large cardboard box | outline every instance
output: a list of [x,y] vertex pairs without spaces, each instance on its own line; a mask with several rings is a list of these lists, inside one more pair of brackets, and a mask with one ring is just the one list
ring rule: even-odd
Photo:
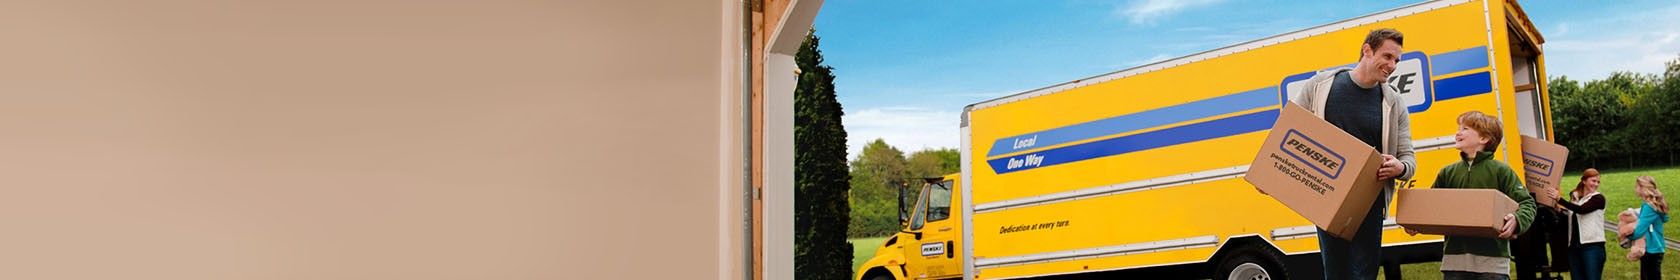
[[1539,204],[1547,206],[1554,206],[1555,201],[1547,199],[1542,199],[1544,194],[1558,189],[1562,179],[1564,167],[1569,153],[1568,148],[1548,141],[1526,136],[1522,136],[1523,167],[1525,180],[1525,187],[1533,194]]
[[1396,222],[1403,227],[1422,233],[1461,236],[1468,236],[1496,238],[1503,224],[1505,215],[1515,213],[1518,208],[1517,203],[1498,190],[1490,189],[1400,189],[1397,195],[1397,213]]
[[1351,240],[1375,200],[1387,185],[1377,179],[1376,172],[1381,164],[1381,156],[1375,149],[1293,103],[1285,103],[1277,120],[1244,178],[1252,184],[1328,233]]

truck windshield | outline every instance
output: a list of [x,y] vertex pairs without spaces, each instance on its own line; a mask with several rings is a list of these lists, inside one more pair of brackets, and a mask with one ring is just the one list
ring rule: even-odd
[[915,211],[911,214],[910,227],[911,230],[918,230],[922,228],[925,222],[926,211],[923,211],[922,205],[927,203],[929,187],[934,184],[930,184],[924,183],[920,189],[919,187],[919,195],[916,203],[912,206]]
[[952,181],[947,180],[931,185],[925,212],[927,222],[940,221],[949,218],[950,214],[951,196],[952,196],[951,185]]

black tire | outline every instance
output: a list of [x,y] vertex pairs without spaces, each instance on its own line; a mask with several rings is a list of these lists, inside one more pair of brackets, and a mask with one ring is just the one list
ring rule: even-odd
[[1289,279],[1288,274],[1281,261],[1281,256],[1272,250],[1256,246],[1247,246],[1232,252],[1219,261],[1213,280],[1266,280]]
[[893,276],[886,268],[882,267],[874,267],[863,272],[861,279],[868,280],[895,280]]

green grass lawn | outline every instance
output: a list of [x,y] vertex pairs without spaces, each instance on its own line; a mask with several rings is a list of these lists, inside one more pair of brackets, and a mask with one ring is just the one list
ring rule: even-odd
[[852,270],[855,274],[860,266],[875,254],[875,250],[884,242],[887,237],[872,237],[868,238],[855,238],[847,240],[853,245],[853,251]]
[[[1625,259],[1627,250],[1613,245],[1606,245],[1607,260],[1604,265],[1603,279],[1638,279],[1638,262]],[[1402,265],[1402,274],[1405,279],[1442,279],[1439,270],[1439,262],[1431,262]],[[1680,258],[1667,257],[1673,253],[1665,253],[1662,269],[1664,275],[1671,279],[1675,275],[1680,275]],[[1383,278],[1379,274],[1379,279]]]

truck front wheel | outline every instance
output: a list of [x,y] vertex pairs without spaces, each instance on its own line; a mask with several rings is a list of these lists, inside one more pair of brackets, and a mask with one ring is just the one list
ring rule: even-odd
[[864,275],[859,279],[870,280],[895,280],[893,274],[887,268],[883,267],[874,267],[864,272]]
[[1219,262],[1217,274],[1213,279],[1236,280],[1257,280],[1288,279],[1287,274],[1280,261],[1281,257],[1270,250],[1256,246],[1248,246],[1229,255]]

